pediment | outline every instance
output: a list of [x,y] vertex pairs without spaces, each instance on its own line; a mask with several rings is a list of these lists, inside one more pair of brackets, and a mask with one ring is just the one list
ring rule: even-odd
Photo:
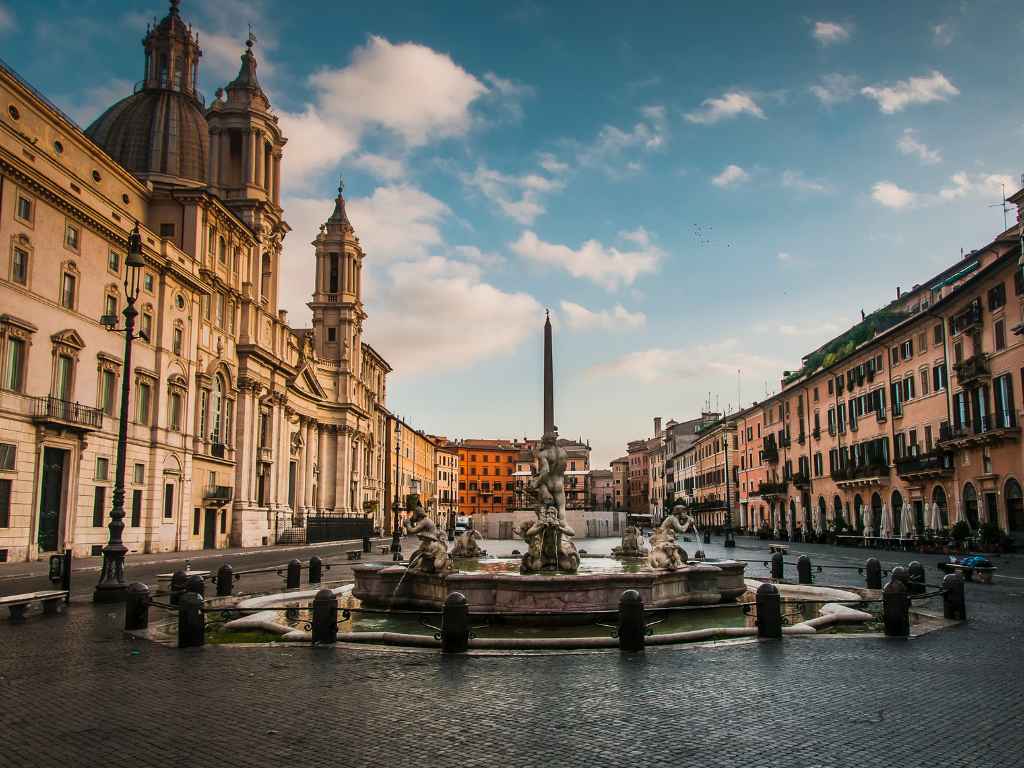
[[295,377],[291,380],[290,385],[302,392],[318,399],[325,400],[328,395],[319,382],[313,369],[308,363],[300,368]]
[[84,340],[76,330],[72,329],[66,329],[52,335],[51,339],[55,344],[59,344],[71,347],[79,350],[84,349],[86,345]]

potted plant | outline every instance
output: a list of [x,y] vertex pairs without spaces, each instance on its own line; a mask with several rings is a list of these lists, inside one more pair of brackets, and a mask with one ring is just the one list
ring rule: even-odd
[[951,527],[950,532],[950,537],[953,541],[957,549],[962,549],[964,544],[971,534],[971,530],[969,525],[965,520],[960,520]]

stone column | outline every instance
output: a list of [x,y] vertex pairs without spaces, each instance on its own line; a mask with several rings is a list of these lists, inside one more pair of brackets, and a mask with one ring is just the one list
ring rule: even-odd
[[210,142],[209,173],[210,184],[215,186],[219,185],[220,167],[220,150],[221,132],[211,133]]
[[218,154],[218,166],[221,177],[218,181],[225,186],[232,181],[226,178],[229,166],[228,162],[230,158],[230,132],[227,130],[222,130],[219,136],[219,141],[214,149]]
[[247,129],[242,129],[241,166],[241,180],[242,184],[247,184],[251,182],[252,178],[252,131]]
[[313,486],[315,482],[314,471],[316,443],[316,422],[310,417],[305,424],[305,433],[304,438],[306,447],[304,469],[306,474],[304,487],[303,504],[306,509],[310,509],[313,505]]
[[334,469],[334,512],[339,513],[344,512],[345,503],[344,492],[345,463],[344,450],[344,428],[340,425],[336,427]]
[[326,508],[328,499],[327,494],[327,478],[329,473],[326,466],[327,442],[327,429],[326,425],[318,424],[317,430],[318,440],[317,463],[319,471],[318,486],[318,497],[316,501],[317,509],[322,510]]
[[255,185],[262,188],[265,184],[265,176],[263,142],[262,135],[259,131],[254,131],[253,135],[254,153],[254,181]]
[[251,440],[253,415],[254,392],[251,384],[247,382],[240,382],[239,412],[237,416],[238,435],[234,437],[237,473],[236,472],[235,491],[236,501],[247,503],[252,499],[251,488],[252,477],[255,470],[255,455],[258,450],[256,444]]
[[280,169],[281,153],[275,153],[273,156],[272,192],[272,200],[275,205],[279,205],[280,193]]

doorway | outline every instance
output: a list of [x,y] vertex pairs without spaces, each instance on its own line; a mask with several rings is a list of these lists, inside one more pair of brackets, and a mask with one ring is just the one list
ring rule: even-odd
[[40,552],[53,552],[58,550],[60,525],[63,515],[64,478],[69,451],[50,447],[44,447],[38,535],[37,541]]
[[985,502],[985,522],[998,524],[998,509],[997,494],[993,492],[988,492],[984,494]]
[[216,534],[217,512],[217,508],[206,508],[204,513],[203,546],[204,549],[212,549],[216,548]]

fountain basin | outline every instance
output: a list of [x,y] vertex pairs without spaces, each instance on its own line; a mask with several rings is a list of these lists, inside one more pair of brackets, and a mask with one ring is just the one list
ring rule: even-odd
[[[439,610],[450,592],[460,592],[467,598],[471,613],[499,615],[524,612],[553,615],[568,612],[616,611],[623,592],[630,589],[638,591],[647,609],[684,605],[706,605],[734,601],[746,591],[743,573],[746,564],[733,561],[720,561],[713,564],[695,562],[675,571],[656,571],[651,569],[582,571],[575,574],[548,573],[520,574],[510,569],[488,569],[468,572],[460,571],[442,575],[407,572],[405,566],[387,566],[380,564],[364,564],[353,567],[355,585],[352,593],[363,605],[399,609]],[[497,561],[514,567],[518,561]]]

